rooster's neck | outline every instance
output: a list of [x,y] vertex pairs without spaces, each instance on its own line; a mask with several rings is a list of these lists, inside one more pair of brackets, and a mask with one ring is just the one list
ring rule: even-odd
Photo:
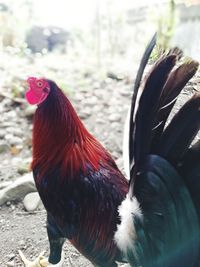
[[33,157],[32,168],[39,168],[41,176],[56,168],[60,168],[61,172],[65,174],[67,172],[69,176],[75,176],[78,172],[82,171],[84,172],[88,163],[94,170],[98,170],[99,162],[110,157],[109,155],[101,145],[86,129],[79,118],[67,97],[62,92],[59,88],[57,88],[51,91],[46,101],[37,107],[34,119],[33,138]]

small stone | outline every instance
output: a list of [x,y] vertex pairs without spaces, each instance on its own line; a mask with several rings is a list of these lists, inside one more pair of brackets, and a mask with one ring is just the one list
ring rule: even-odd
[[6,132],[15,135],[13,136],[21,137],[23,134],[22,130],[19,128],[12,127],[8,127],[6,130]]
[[82,109],[79,115],[81,119],[87,119],[91,114],[91,110],[89,108],[85,108],[83,111]]
[[34,193],[30,193],[26,195],[23,201],[24,206],[27,211],[31,212],[37,209],[40,204],[41,200],[39,194],[36,192],[32,192]]
[[94,106],[98,101],[97,97],[93,96],[87,99],[85,99],[84,103],[85,101],[85,106],[88,106],[86,105],[90,106]]
[[20,137],[14,136],[13,137],[10,141],[9,141],[11,145],[20,145],[24,142],[23,141]]
[[10,147],[7,143],[8,142],[6,142],[2,140],[1,142],[0,140],[0,153],[3,153],[9,151]]
[[120,91],[120,93],[122,96],[129,97],[131,96],[131,93],[128,89],[127,91],[127,87],[126,89],[125,87],[123,91]]
[[5,182],[0,183],[0,189],[2,189],[10,185],[11,184],[13,183],[9,181],[5,181]]
[[96,120],[96,122],[100,124],[104,124],[105,123],[105,119],[98,117]]
[[14,136],[11,134],[9,133],[5,135],[4,138],[4,139],[10,143],[12,140]]
[[16,148],[19,152],[20,151],[23,149],[23,144],[18,144],[17,146],[16,144]]
[[15,258],[15,254],[13,253],[8,255],[7,256],[8,260],[10,261],[14,259]]
[[7,264],[7,267],[14,267],[15,265],[14,264],[14,260],[7,262],[6,266]]
[[1,102],[4,107],[11,107],[12,103],[12,100],[9,98],[3,98],[5,99]]
[[1,128],[13,127],[15,123],[14,124],[12,120],[9,121],[5,120],[7,119],[3,117],[3,121],[2,119],[3,122],[1,124]]
[[29,164],[25,164],[27,165],[23,165],[19,166],[17,172],[18,170],[18,173],[22,175],[29,172]]
[[0,138],[4,138],[4,137],[6,133],[6,131],[2,129],[0,129]]
[[10,201],[7,201],[6,204],[8,207],[12,204],[11,203]]
[[19,244],[20,247],[24,247],[26,244],[27,243],[23,240],[20,240],[18,244]]
[[36,190],[34,181],[31,173],[28,173],[26,174],[15,181],[13,182],[5,188],[1,190],[0,191],[0,205],[1,205],[9,201],[18,200],[24,198],[25,196],[26,195],[31,192],[35,192]]
[[108,119],[109,119],[110,122],[113,122],[120,121],[121,117],[119,114],[114,114],[114,113],[110,115]]
[[101,87],[100,83],[96,81],[96,82],[93,83],[93,88],[96,89],[100,88]]
[[12,111],[7,112],[6,116],[8,117],[6,118],[12,120],[16,118],[16,112],[14,110],[10,110]]
[[23,160],[20,156],[16,157],[13,157],[11,160],[12,165],[15,166],[20,166],[22,164]]

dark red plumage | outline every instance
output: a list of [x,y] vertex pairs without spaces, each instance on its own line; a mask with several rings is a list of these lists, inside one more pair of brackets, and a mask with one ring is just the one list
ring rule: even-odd
[[[39,107],[34,119],[33,142],[33,157],[32,166],[33,170],[39,163],[42,174],[46,173],[50,168],[54,168],[59,164],[64,175],[67,172],[71,174],[72,178],[80,169],[85,172],[86,168],[85,163],[89,161],[95,170],[98,170],[100,160],[106,164],[110,157],[107,151],[102,146],[86,129],[77,115],[70,102],[60,89],[56,87],[56,91],[52,91],[48,98],[48,104],[43,103],[42,109]],[[49,104],[51,107],[49,110]]]
[[87,131],[67,98],[54,82],[47,80],[50,90],[48,96],[43,102],[39,104],[34,117],[33,140],[33,156],[32,167],[37,188],[48,214],[47,222],[48,222],[47,228],[50,242],[50,254],[49,261],[56,264],[60,259],[60,253],[63,241],[63,238],[68,238],[76,248],[95,264],[99,266],[117,266],[115,260],[121,260],[119,251],[114,243],[113,238],[119,218],[117,209],[119,205],[124,198],[128,190],[128,183],[117,167],[110,155],[96,139]]

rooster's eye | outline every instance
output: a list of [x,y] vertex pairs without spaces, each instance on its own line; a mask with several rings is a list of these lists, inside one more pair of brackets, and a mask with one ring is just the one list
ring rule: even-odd
[[42,81],[38,81],[37,84],[38,87],[42,87],[43,84]]

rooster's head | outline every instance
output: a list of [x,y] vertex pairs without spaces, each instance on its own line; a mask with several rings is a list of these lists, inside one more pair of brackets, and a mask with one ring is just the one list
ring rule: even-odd
[[26,98],[29,103],[30,104],[34,105],[35,104],[39,105],[41,103],[48,97],[50,90],[50,86],[46,79],[42,78],[29,77],[27,80],[27,81],[29,85],[29,89],[26,93]]

